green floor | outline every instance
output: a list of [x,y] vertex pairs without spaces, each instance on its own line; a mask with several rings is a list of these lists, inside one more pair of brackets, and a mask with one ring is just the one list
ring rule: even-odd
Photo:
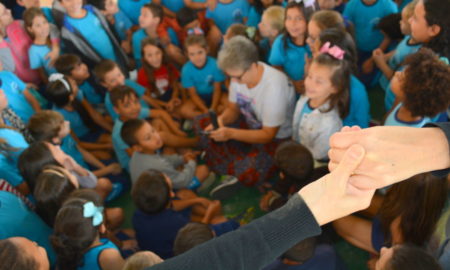
[[[246,218],[256,218],[261,216],[265,213],[259,208],[259,201],[261,194],[256,188],[243,188],[234,196],[226,200],[222,201],[224,215],[231,218],[246,212]],[[356,270],[367,269],[366,264],[370,254],[349,244],[335,235],[333,236],[335,240],[333,242],[338,254],[342,259],[349,270]],[[371,107],[371,117],[380,122],[385,112],[383,104],[384,104],[384,92],[379,88],[373,88],[368,91]],[[118,206],[123,208],[126,216],[123,228],[132,228],[131,219],[134,209],[134,208],[129,192],[109,204],[109,206]],[[207,193],[199,195],[207,197]],[[215,185],[220,181],[217,179]]]

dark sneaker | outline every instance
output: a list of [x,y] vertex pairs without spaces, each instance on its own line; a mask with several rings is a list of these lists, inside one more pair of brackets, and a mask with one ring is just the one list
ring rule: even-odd
[[242,186],[237,178],[233,176],[228,176],[224,179],[223,179],[221,184],[220,184],[216,187],[210,192],[210,196],[214,199],[219,200],[223,200],[228,198],[235,194]]

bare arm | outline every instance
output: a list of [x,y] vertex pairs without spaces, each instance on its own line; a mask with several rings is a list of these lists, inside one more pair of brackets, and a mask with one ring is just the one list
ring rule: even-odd
[[196,91],[195,87],[192,87],[188,88],[190,98],[192,101],[196,106],[198,108],[204,113],[207,113],[208,111],[208,109],[205,104],[199,96]]
[[86,99],[83,99],[81,103],[95,123],[97,124],[104,129],[110,132],[112,132],[113,126],[111,122],[107,121],[105,117],[104,117],[91,106],[92,105],[88,103]]
[[256,130],[238,129],[232,128],[222,127],[218,129],[211,132],[210,137],[217,141],[226,141],[231,139],[236,140],[247,143],[254,144],[265,144],[271,142],[275,137],[278,131],[279,127],[264,127],[261,129]]
[[217,111],[217,106],[218,108],[219,104],[222,94],[221,85],[223,83],[219,82],[215,82],[214,85],[214,89],[212,102],[211,107],[212,110]]
[[28,88],[24,90],[23,93],[25,97],[28,102],[36,112],[39,112],[41,109],[40,105],[36,98],[31,94]]

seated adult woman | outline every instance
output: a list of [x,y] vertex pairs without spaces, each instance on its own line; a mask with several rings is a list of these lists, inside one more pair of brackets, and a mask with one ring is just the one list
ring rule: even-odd
[[227,43],[219,53],[218,58],[218,65],[231,79],[229,90],[229,101],[228,105],[222,114],[218,116],[219,129],[214,130],[206,117],[200,116],[198,123],[200,127],[209,132],[209,141],[205,136],[201,142],[206,152],[206,160],[211,169],[221,174],[230,174],[236,176],[240,182],[246,185],[253,185],[268,178],[273,170],[273,154],[279,143],[289,138],[292,133],[291,124],[295,101],[295,95],[294,90],[286,75],[264,63],[258,61],[258,52],[256,46],[249,40],[244,37],[236,36]]

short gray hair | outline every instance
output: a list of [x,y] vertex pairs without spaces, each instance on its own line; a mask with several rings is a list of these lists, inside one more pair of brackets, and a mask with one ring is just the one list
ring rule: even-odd
[[259,59],[257,47],[255,45],[251,40],[242,36],[235,36],[228,41],[220,51],[218,55],[218,67],[224,71],[232,69],[241,70],[247,70],[254,63],[258,62]]

